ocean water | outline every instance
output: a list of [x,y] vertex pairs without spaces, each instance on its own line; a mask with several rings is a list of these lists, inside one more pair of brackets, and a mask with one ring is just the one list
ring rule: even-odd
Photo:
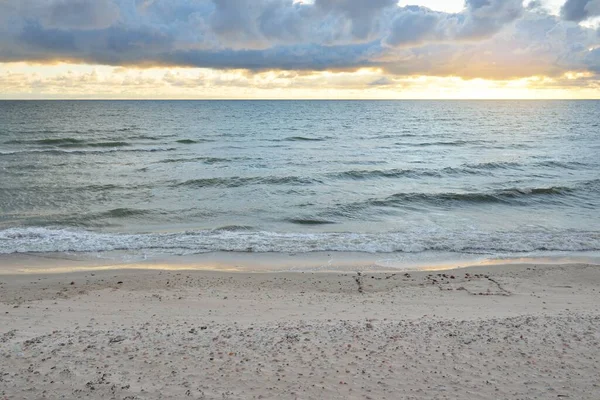
[[594,101],[58,101],[1,101],[0,106],[0,254],[31,252],[80,252],[99,254],[116,250],[136,255],[187,255],[218,251],[296,253],[326,251],[423,254],[435,252],[496,256],[586,253],[600,250],[600,102]]

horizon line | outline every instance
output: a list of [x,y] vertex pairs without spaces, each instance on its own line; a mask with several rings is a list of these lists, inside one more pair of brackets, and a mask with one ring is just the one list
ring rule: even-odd
[[389,98],[366,98],[362,99],[354,98],[204,98],[200,99],[196,98],[0,98],[0,102],[3,101],[600,101],[600,98],[401,98],[397,99]]

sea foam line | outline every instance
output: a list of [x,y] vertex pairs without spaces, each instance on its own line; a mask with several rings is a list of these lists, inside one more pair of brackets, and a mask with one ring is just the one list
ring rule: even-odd
[[136,234],[95,232],[91,231],[31,227],[0,230],[0,254],[35,252],[84,252],[125,251],[173,254],[191,254],[220,251],[243,252],[286,252],[302,253],[324,251],[381,253],[392,253],[396,252],[413,253],[432,251],[491,254],[500,253],[516,253],[542,251],[600,251],[600,231],[550,230],[526,230],[487,232],[477,230],[455,231],[436,229],[411,230],[402,232],[370,233],[333,232],[329,233],[290,233],[227,229],[189,231],[170,233],[140,233]]

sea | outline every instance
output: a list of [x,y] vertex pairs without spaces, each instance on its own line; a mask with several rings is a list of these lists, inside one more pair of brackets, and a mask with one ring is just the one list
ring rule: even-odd
[[490,259],[596,254],[600,249],[600,101],[0,101],[0,254],[85,254],[99,257],[117,252],[128,257],[186,256],[217,252],[304,254],[318,252],[389,254],[415,259],[436,255],[473,255]]

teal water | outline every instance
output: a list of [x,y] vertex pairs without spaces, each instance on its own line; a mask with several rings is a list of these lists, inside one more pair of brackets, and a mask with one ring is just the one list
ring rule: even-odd
[[0,103],[0,254],[23,252],[101,252],[122,250],[137,254],[192,254],[216,251],[290,252],[345,251],[380,253],[398,252],[413,253],[444,252],[495,255],[549,254],[559,252],[600,251],[600,102],[594,101],[88,101],[32,102],[4,101]]

